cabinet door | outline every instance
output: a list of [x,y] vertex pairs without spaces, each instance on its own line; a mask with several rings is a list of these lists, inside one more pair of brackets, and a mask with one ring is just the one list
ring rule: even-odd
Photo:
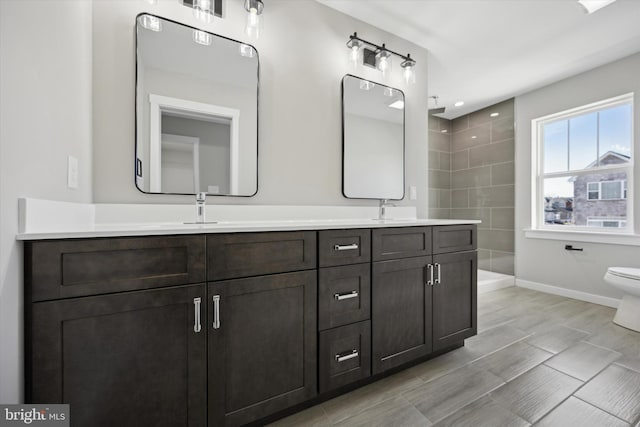
[[209,354],[209,425],[213,427],[243,425],[304,401],[317,394],[317,302],[316,270],[214,282],[208,285],[210,314],[208,348]]
[[428,265],[432,257],[419,257],[373,263],[372,272],[372,360],[373,374],[377,374],[390,368],[395,367],[430,353],[432,348],[432,293],[431,286],[427,285]]
[[[203,426],[206,421],[206,352],[205,285],[188,286],[37,303],[33,304],[31,334],[27,365],[27,401],[41,403],[69,403],[74,426]],[[197,326],[198,315],[202,326],[199,332]],[[196,297],[201,299],[199,311]]]
[[465,339],[476,334],[477,330],[477,251],[470,251],[434,256],[434,268],[439,271],[440,283],[436,283],[433,287],[433,320],[434,350],[442,349],[461,342]]

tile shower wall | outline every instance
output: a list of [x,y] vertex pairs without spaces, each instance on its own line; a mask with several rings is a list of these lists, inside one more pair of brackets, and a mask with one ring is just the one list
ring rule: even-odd
[[451,168],[452,164],[451,149],[451,121],[430,115],[428,120],[429,124],[429,186],[428,190],[429,200],[429,217],[432,218],[442,219],[451,218]]
[[[430,215],[434,218],[479,219],[483,222],[478,227],[478,268],[511,275],[514,274],[514,101],[509,100],[449,121],[434,116],[429,117],[429,177]],[[494,118],[491,113],[499,113]]]

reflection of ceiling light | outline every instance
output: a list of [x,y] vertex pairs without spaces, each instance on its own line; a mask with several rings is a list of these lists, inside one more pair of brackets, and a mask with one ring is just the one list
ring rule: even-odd
[[471,136],[471,139],[476,139],[477,137],[478,136],[475,135]]
[[240,55],[244,57],[251,58],[255,57],[256,53],[255,49],[250,45],[244,44],[240,44],[239,49]]
[[212,39],[211,34],[208,33],[200,30],[194,29],[193,32],[193,39],[196,43],[207,46],[212,44]]
[[586,12],[590,14],[614,2],[616,0],[577,0],[584,8]]
[[157,0],[146,0],[147,3],[153,5],[157,4]]
[[499,113],[497,112],[493,112],[495,113],[491,113],[490,116],[491,117],[495,117],[499,116]]
[[446,133],[449,131],[446,129],[441,130],[442,133]]
[[160,32],[162,29],[162,25],[160,20],[156,17],[149,15],[144,15],[140,16],[139,21],[140,23],[145,29],[157,32]]
[[459,107],[464,105],[464,101],[459,101],[454,104],[455,107]]
[[375,87],[375,84],[372,82],[365,80],[361,80],[359,85],[360,89],[365,90],[369,90]]
[[385,87],[384,91],[384,95],[390,97],[392,97],[394,95],[394,91],[393,88],[387,87]]
[[388,106],[391,108],[392,108],[400,110],[404,109],[404,101],[402,100],[397,100]]

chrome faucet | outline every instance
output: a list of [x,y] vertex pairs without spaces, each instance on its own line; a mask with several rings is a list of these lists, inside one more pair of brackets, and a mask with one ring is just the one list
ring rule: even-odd
[[379,211],[379,219],[382,220],[386,220],[387,218],[387,207],[391,207],[391,206],[395,207],[396,205],[392,203],[389,203],[387,199],[382,199],[380,200]]
[[196,194],[196,223],[205,223],[206,199],[207,192],[200,192]]

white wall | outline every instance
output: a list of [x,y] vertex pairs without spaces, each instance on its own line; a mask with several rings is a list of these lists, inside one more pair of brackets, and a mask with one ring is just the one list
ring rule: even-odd
[[[531,228],[531,170],[532,143],[531,138],[531,120],[547,115],[630,92],[635,92],[634,116],[636,164],[634,174],[634,219],[636,234],[640,234],[640,162],[636,159],[640,152],[640,53],[564,80],[516,98],[516,275],[518,280],[539,283],[607,297],[618,298],[623,294],[603,283],[603,276],[609,266],[619,265],[640,268],[640,246],[628,246],[525,238],[523,230]],[[571,252],[563,250],[566,243],[573,243],[577,247],[583,247],[585,252]]]
[[[0,131],[0,403],[17,403],[23,399],[23,286],[22,245],[14,241],[18,226],[17,197],[30,197],[89,203],[92,198],[91,131],[91,58],[92,43],[91,2],[80,1],[20,0],[1,0],[0,6]],[[67,155],[72,155],[79,159],[79,186],[77,190],[67,189]]]
[[[350,200],[343,198],[341,190],[341,171],[342,159],[340,82],[345,73],[353,73],[348,64],[346,43],[349,35],[356,31],[364,38],[378,43],[382,43],[399,52],[410,53],[417,60],[417,84],[406,88],[401,77],[399,62],[395,62],[395,74],[389,84],[404,91],[406,98],[406,186],[415,185],[418,190],[418,201],[405,201],[400,204],[417,206],[418,215],[426,216],[427,198],[427,52],[415,45],[324,6],[312,0],[271,0],[265,3],[263,36],[255,44],[260,56],[259,191],[253,198],[209,198],[208,203],[335,205],[354,205],[375,206],[377,201]],[[151,6],[142,1],[97,1],[94,5],[94,198],[99,203],[193,203],[192,196],[145,195],[136,190],[133,177],[134,139],[134,104],[135,82],[134,27],[136,14],[145,11],[201,28],[236,40],[247,41],[244,32],[245,13],[241,1],[226,1],[226,18],[204,26],[198,25],[189,9],[182,6],[175,0],[160,0],[158,5]],[[381,81],[381,75],[377,70],[361,69],[354,74],[376,81]]]

